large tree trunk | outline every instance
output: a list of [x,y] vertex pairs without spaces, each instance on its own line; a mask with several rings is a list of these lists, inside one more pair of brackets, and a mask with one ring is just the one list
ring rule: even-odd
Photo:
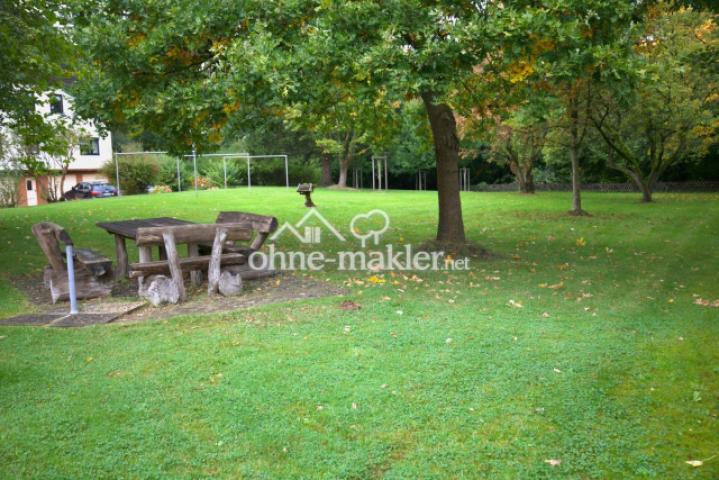
[[458,172],[459,154],[459,140],[455,120],[451,108],[445,104],[435,104],[431,92],[424,92],[422,96],[427,112],[433,136],[436,158],[436,163],[439,212],[439,219],[437,233],[437,240],[442,243],[461,244],[465,242],[465,235],[463,222],[460,196]]
[[523,194],[535,194],[535,188],[532,171],[532,166],[526,166],[514,161],[510,162],[510,169],[515,176],[519,187],[519,192]]
[[331,167],[332,157],[330,154],[322,154],[321,159],[321,172],[320,185],[325,187],[332,185]]

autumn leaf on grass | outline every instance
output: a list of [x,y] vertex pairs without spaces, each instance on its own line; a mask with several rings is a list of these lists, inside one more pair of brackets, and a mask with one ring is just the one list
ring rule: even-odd
[[714,300],[713,302],[709,300],[698,297],[692,302],[695,304],[701,306],[708,307],[719,308],[719,300]]
[[340,309],[345,310],[357,310],[361,308],[362,307],[358,304],[350,300],[344,300],[339,306]]
[[379,277],[376,275],[372,275],[367,279],[370,283],[377,284],[383,284],[387,281],[383,278]]
[[576,239],[575,243],[577,247],[582,247],[586,246],[586,241],[583,237],[579,237],[581,238]]
[[558,466],[561,464],[561,460],[557,459],[547,459],[543,461],[553,467]]
[[508,301],[508,305],[514,308],[523,308],[523,305],[519,302],[518,302],[511,299]]
[[554,284],[550,284],[544,283],[537,285],[541,288],[555,289],[560,289],[564,287],[564,283],[560,281],[561,282]]
[[718,455],[716,454],[703,460],[690,460],[685,462],[686,464],[691,465],[691,466],[696,468],[702,466],[704,463],[709,461],[713,459]]

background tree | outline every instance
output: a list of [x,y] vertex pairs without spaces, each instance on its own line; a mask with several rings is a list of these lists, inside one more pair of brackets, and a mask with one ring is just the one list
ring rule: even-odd
[[673,11],[668,3],[660,3],[648,11],[640,38],[634,38],[635,53],[630,66],[634,75],[618,79],[597,92],[597,99],[592,115],[594,125],[609,147],[608,166],[625,174],[641,190],[643,202],[651,202],[655,184],[666,169],[681,162],[693,161],[706,152],[715,137],[719,91],[719,78],[716,71],[716,62],[706,62],[706,50],[716,50],[719,39],[715,15],[684,8]]
[[0,57],[0,125],[21,129],[25,132],[35,128],[42,130],[45,118],[35,109],[39,96],[61,86],[71,76],[75,58],[73,45],[67,33],[69,14],[65,1],[45,0],[41,2],[29,2],[18,0],[4,0],[0,9],[0,43],[2,50]]
[[[273,2],[245,1],[230,8],[218,1],[202,6],[188,0],[147,2],[130,0],[121,3],[109,2],[85,8],[80,1],[76,19],[79,46],[90,56],[77,93],[79,111],[106,121],[140,125],[169,142],[168,149],[195,145],[201,152],[219,144],[228,131],[238,132],[269,117],[284,117],[291,105],[326,105],[316,82],[350,93],[359,104],[395,109],[407,100],[418,99],[424,104],[435,150],[439,211],[437,238],[438,242],[462,244],[465,240],[458,181],[459,145],[455,115],[477,64],[500,70],[517,65],[545,37],[582,37],[586,23],[609,17],[623,22],[626,2],[620,0],[475,2],[442,2],[418,0],[335,2],[296,1],[279,6]],[[581,14],[592,10],[596,16]]]
[[491,157],[497,163],[508,165],[518,184],[520,193],[530,194],[535,193],[533,170],[535,166],[541,159],[549,126],[545,120],[535,118],[527,112],[520,110],[505,120],[498,119],[492,136]]

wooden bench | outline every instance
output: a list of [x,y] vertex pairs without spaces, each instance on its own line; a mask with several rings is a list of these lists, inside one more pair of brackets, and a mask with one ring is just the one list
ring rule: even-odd
[[[252,239],[253,227],[250,222],[236,223],[223,222],[216,224],[199,224],[141,228],[137,230],[136,243],[139,248],[157,246],[164,247],[166,259],[134,263],[130,265],[130,278],[142,278],[156,274],[169,274],[181,301],[185,299],[186,295],[183,276],[184,272],[198,272],[207,271],[208,281],[208,294],[218,292],[221,267],[246,263],[248,256],[247,252],[226,251],[224,247],[232,247],[236,241]],[[210,255],[195,254],[191,246],[211,244]],[[191,256],[179,258],[177,244],[187,244]]]
[[[68,233],[59,225],[48,222],[42,222],[32,226],[32,232],[49,262],[44,271],[44,283],[50,290],[53,303],[69,298],[68,275],[64,249],[60,245],[74,245]],[[75,277],[77,298],[82,299],[95,298],[110,295],[114,284],[112,269],[112,261],[97,251],[83,248],[74,248],[73,262],[75,266]]]

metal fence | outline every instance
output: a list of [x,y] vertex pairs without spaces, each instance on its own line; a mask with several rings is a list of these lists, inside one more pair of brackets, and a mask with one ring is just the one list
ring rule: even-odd
[[[134,152],[118,152],[113,154],[114,168],[114,180],[118,188],[119,195],[127,194],[121,186],[128,184],[129,175],[136,175],[130,170],[136,170],[137,165],[143,162],[149,162],[156,171],[152,183],[178,191],[192,189],[196,191],[209,188],[226,188],[244,185],[248,188],[253,187],[253,168],[258,160],[278,160],[282,164],[272,177],[276,184],[284,184],[285,188],[290,186],[289,158],[286,154],[254,155],[244,152],[202,154],[192,153],[174,157],[163,151],[136,151]],[[136,163],[123,162],[122,159],[132,159],[136,159]]]

